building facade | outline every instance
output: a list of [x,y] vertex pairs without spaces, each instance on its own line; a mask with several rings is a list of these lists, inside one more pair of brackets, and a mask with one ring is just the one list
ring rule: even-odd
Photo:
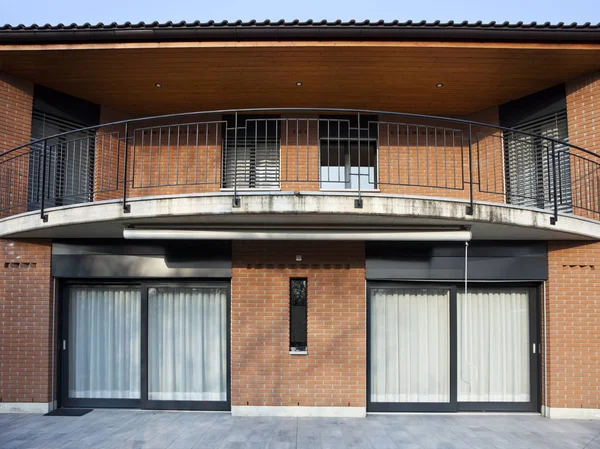
[[230,411],[236,415],[362,416],[370,412],[539,412],[551,418],[600,418],[600,59],[600,26],[586,25],[378,22],[295,22],[3,26],[0,36],[0,411],[46,412],[57,407],[115,407]]

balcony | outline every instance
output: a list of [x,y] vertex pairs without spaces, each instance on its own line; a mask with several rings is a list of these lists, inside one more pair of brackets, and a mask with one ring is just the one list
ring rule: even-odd
[[[345,202],[346,213],[360,214],[372,198],[386,198],[392,201],[408,198],[448,201],[461,205],[464,211],[463,224],[473,216],[480,221],[495,221],[492,212],[478,214],[478,208],[498,206],[542,214],[550,229],[563,219],[576,218],[591,224],[600,224],[600,155],[559,139],[554,129],[541,127],[535,132],[505,128],[495,125],[452,118],[387,112],[328,109],[254,109],[186,113],[128,120],[64,132],[14,148],[0,155],[0,224],[13,218],[38,216],[41,227],[58,211],[91,204],[120,204],[122,221],[130,217],[131,205],[144,199],[210,196],[228,200],[232,211],[243,209],[244,203],[259,195],[325,195]],[[196,209],[196,215],[210,211]]]

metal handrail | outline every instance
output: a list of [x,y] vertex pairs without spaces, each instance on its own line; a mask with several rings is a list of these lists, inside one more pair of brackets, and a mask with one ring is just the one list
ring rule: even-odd
[[[430,115],[360,109],[322,108],[247,108],[178,113],[116,121],[77,129],[34,140],[10,149],[0,154],[0,170],[7,169],[10,178],[3,186],[0,179],[0,189],[10,185],[15,175],[22,180],[27,169],[27,206],[30,202],[29,194],[36,198],[32,202],[34,209],[39,202],[40,216],[46,221],[47,199],[60,200],[71,198],[73,202],[90,202],[95,194],[122,189],[123,211],[130,212],[128,201],[128,186],[132,189],[208,184],[220,184],[221,188],[232,187],[234,208],[240,206],[239,194],[241,189],[254,187],[258,173],[247,175],[246,181],[238,179],[239,154],[260,150],[257,145],[251,149],[244,144],[238,148],[238,131],[243,130],[242,136],[246,140],[247,124],[255,119],[242,120],[238,125],[238,117],[263,114],[262,122],[274,121],[283,133],[283,125],[306,123],[306,161],[306,176],[300,180],[297,165],[296,179],[288,178],[289,154],[286,154],[285,178],[281,166],[276,167],[277,182],[323,182],[323,168],[331,169],[337,165],[323,167],[321,160],[315,165],[322,172],[317,175],[309,175],[309,136],[311,128],[316,122],[318,155],[327,148],[327,157],[331,158],[330,141],[344,141],[350,149],[352,140],[357,140],[357,150],[348,150],[347,158],[352,158],[352,151],[357,151],[358,167],[351,164],[348,173],[344,174],[347,189],[352,183],[352,178],[356,177],[357,185],[355,207],[362,208],[364,191],[369,189],[369,184],[403,186],[463,190],[467,187],[469,204],[465,213],[473,215],[476,194],[503,195],[504,201],[525,207],[531,203],[536,207],[553,211],[551,223],[555,224],[560,213],[577,209],[600,219],[600,155],[581,147],[562,140],[512,128],[470,120]],[[409,134],[416,134],[416,145],[419,150],[419,134],[424,130],[427,149],[426,162],[416,155],[417,181],[411,181],[409,168],[407,181],[402,179],[400,153],[397,148],[398,169],[394,179],[380,180],[378,175],[385,170],[371,160],[370,145],[374,139],[378,144],[374,158],[379,158],[385,145],[378,141],[381,127],[387,127],[389,133],[390,125],[406,127],[406,160],[409,165],[411,160]],[[94,171],[91,179],[69,179],[72,187],[52,184],[55,177],[71,168],[75,174],[74,164],[79,164],[79,178],[82,170],[93,168],[95,154],[93,148],[99,135],[91,132],[89,137],[81,137],[81,133],[124,126],[124,135],[119,131],[110,131],[99,136],[117,135],[116,148],[110,147],[110,155],[103,154],[116,169],[116,179],[104,179],[104,165],[100,176]],[[189,151],[190,127],[196,127],[196,177],[194,182],[188,182],[187,172],[185,183],[179,180],[170,184],[171,147],[171,127],[177,130],[176,152],[185,148],[179,141],[181,129],[186,126],[187,152]],[[206,160],[208,164],[209,140],[209,124],[215,125],[217,141],[219,137],[218,125],[224,124],[225,128],[221,136],[224,142],[214,142],[214,147],[220,147],[221,154],[212,156],[216,175],[208,181],[208,167],[204,167],[207,174],[206,182],[199,182],[197,176],[200,163],[198,156],[198,138],[199,126],[206,126]],[[152,177],[152,148],[152,134],[158,130],[160,138],[164,128],[168,129],[167,183],[160,183],[160,170],[158,183],[143,183],[142,176]],[[138,128],[132,125],[144,122],[170,121],[174,119],[207,116],[232,116],[233,125],[229,125],[222,119],[196,123],[160,124]],[[337,121],[339,134],[341,121],[348,127],[346,136],[326,137],[318,134],[321,121]],[[435,176],[440,176],[438,172],[440,164],[445,185],[438,179],[430,183],[429,138],[435,136],[434,152]],[[492,140],[492,146],[500,145],[491,156],[481,148],[479,138],[483,136]],[[144,149],[145,132],[150,134],[150,161],[144,161],[144,154],[136,145],[136,139],[140,140],[141,150]],[[377,138],[373,139],[369,125],[361,126],[362,117],[377,116],[376,121],[369,120],[370,125],[377,124]],[[64,153],[70,151],[70,143],[75,153],[75,142],[79,142],[80,156],[65,162]],[[286,113],[311,113],[308,117],[271,118],[266,114],[282,114]],[[451,161],[439,162],[436,150],[442,150],[446,159],[448,149],[453,150]],[[460,126],[455,128],[423,124],[422,121],[450,123]],[[420,184],[419,161],[426,166],[425,184]],[[224,144],[229,137],[233,142],[233,154],[226,155]],[[383,118],[413,119],[416,123],[385,122]],[[10,194],[8,208],[2,202],[2,191],[0,190],[0,212],[17,206],[10,204]],[[32,186],[32,166],[37,168],[37,184]],[[454,172],[453,186],[448,187],[449,168]],[[350,128],[349,121],[353,116],[358,122],[357,128]],[[452,133],[452,143],[447,146],[445,133]],[[298,137],[296,135],[296,163],[299,163]],[[501,173],[501,187],[495,186],[499,169]],[[530,176],[534,181],[523,182],[519,177]],[[340,172],[340,150],[338,146],[337,168]],[[492,171],[488,173],[488,157],[494,166]],[[438,133],[443,134],[443,145],[438,143]],[[576,173],[577,187],[572,182],[572,172]],[[369,162],[360,161],[364,150]],[[487,175],[494,177],[492,189]],[[216,176],[220,157],[221,174]],[[391,153],[390,138],[388,133],[388,153]],[[69,135],[77,134],[77,139],[68,140]],[[486,129],[486,133],[476,132],[476,128]],[[27,153],[16,153],[25,148],[30,148]],[[371,183],[371,169],[376,180]],[[271,175],[262,173],[272,183]],[[393,171],[387,166],[388,178]],[[460,145],[457,150],[455,132]],[[179,173],[179,162],[175,160],[176,168]],[[266,142],[261,148],[268,152]],[[357,137],[352,137],[352,129],[357,133]],[[320,149],[321,141],[328,142]],[[50,189],[59,190],[63,193],[58,194]],[[481,184],[483,180],[487,182],[485,188]],[[511,157],[507,157],[509,151],[513,151]],[[485,173],[481,173],[485,161]],[[465,168],[468,174],[468,182],[465,176]],[[286,142],[286,152],[290,142]],[[478,184],[478,192],[473,191]],[[321,118],[330,116],[336,119]],[[362,179],[366,174],[368,181]],[[337,184],[342,183],[338,177]],[[515,165],[509,167],[509,162]],[[228,174],[234,179],[227,178]]]
[[324,108],[248,108],[244,109],[228,109],[179,113],[144,117],[111,122],[77,129],[34,140],[12,148],[0,154],[0,157],[22,148],[48,140],[86,131],[94,131],[102,128],[147,121],[208,115],[239,114],[291,112],[301,112],[354,114],[379,115],[444,121],[454,123],[484,127],[507,132],[511,132],[526,136],[539,138],[557,143],[596,156],[597,154],[582,147],[568,143],[562,140],[512,128],[475,121],[441,116],[362,109]]

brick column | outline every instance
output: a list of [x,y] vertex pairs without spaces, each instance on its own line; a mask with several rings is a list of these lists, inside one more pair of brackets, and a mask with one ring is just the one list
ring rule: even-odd
[[[232,298],[231,315],[231,377],[232,411],[244,413],[243,406],[255,408],[267,406],[280,408],[274,413],[292,414],[301,409],[291,410],[296,407],[313,407],[312,412],[330,414],[364,414],[366,397],[366,306],[364,242],[252,242],[233,242]],[[292,355],[289,351],[289,281],[291,277],[308,277],[308,355]],[[296,261],[296,255],[302,255],[302,261]]]
[[571,149],[571,169],[573,212],[578,215],[596,220],[600,220],[600,200],[598,191],[600,188],[600,70],[566,82],[567,108],[569,142],[599,155],[598,158],[577,150]]
[[52,376],[53,356],[52,346],[53,318],[53,288],[50,269],[51,246],[49,241],[22,241],[0,240],[0,411],[46,412],[51,408],[53,388],[51,383],[56,382],[56,376]]
[[[0,154],[8,150],[31,140],[31,130],[33,95],[33,83],[19,79],[5,73],[0,73]],[[27,195],[29,167],[29,148],[27,147],[0,158],[0,217],[21,213],[27,211]]]
[[575,242],[549,242],[548,248],[549,270],[549,279],[546,285],[546,352],[544,358],[547,365],[542,371],[548,377],[542,381],[547,390],[544,405],[548,408],[547,417],[600,418],[600,242],[589,243]]

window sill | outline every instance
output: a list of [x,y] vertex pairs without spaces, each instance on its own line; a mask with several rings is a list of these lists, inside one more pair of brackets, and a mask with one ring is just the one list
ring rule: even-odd
[[[322,188],[318,190],[321,192],[353,192],[357,193],[360,191],[357,189],[324,189]],[[367,190],[360,190],[361,193],[376,193],[380,192],[380,189],[371,189]]]
[[308,351],[307,350],[301,351],[291,350],[289,351],[290,355],[308,355]]
[[[241,188],[237,189],[237,193],[238,192],[243,192],[264,191],[279,191],[282,189],[279,187],[258,187],[254,188]],[[232,192],[236,191],[236,189],[232,188],[220,188],[221,193],[222,192]]]

